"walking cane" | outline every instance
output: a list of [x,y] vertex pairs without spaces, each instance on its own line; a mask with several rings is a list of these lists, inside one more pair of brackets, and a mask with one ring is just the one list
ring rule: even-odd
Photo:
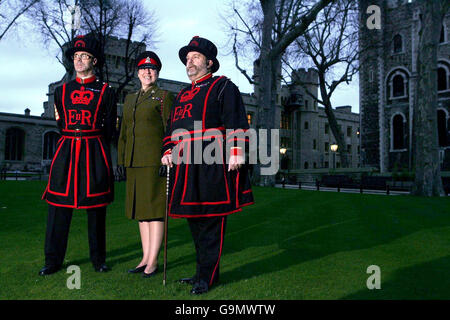
[[167,246],[168,226],[168,210],[169,186],[169,182],[170,166],[167,166],[166,183],[166,207],[165,211],[164,230],[164,262],[163,271],[163,285],[165,286],[166,282],[166,278],[167,260]]

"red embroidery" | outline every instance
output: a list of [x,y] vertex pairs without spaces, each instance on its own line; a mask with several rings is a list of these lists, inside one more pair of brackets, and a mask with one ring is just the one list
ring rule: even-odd
[[86,47],[85,42],[82,40],[77,40],[74,45],[74,47],[84,47],[82,48]]
[[195,88],[190,91],[187,91],[183,93],[180,99],[180,102],[183,102],[188,101],[194,98],[194,97],[200,90],[200,88],[198,87]]
[[93,99],[94,95],[92,91],[86,91],[84,87],[82,85],[81,90],[74,90],[71,95],[70,97],[72,101],[72,104],[81,104],[88,105],[91,101]]
[[176,121],[180,119],[184,119],[187,113],[189,118],[193,117],[192,116],[190,111],[192,108],[192,104],[186,104],[183,110],[183,107],[181,106],[176,107],[174,112],[173,121]]
[[70,110],[68,111],[69,115],[69,125],[74,125],[79,123],[82,125],[87,125],[91,126],[91,119],[92,115],[90,111],[88,110],[79,110],[81,111],[75,110]]

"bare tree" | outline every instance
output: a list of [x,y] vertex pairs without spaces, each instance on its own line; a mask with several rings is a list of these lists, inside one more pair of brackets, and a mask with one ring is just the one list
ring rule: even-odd
[[[260,0],[258,9],[263,14],[254,22],[247,22],[236,8],[234,9],[242,27],[231,26],[233,32],[232,37],[236,39],[234,48],[237,48],[236,44],[238,35],[244,34],[246,41],[252,43],[259,56],[259,78],[258,83],[254,83],[257,87],[257,98],[258,112],[256,118],[257,128],[273,129],[276,128],[276,101],[277,85],[280,79],[282,56],[293,42],[304,33],[320,11],[332,2],[331,0],[303,1],[299,0]],[[260,179],[260,185],[273,185],[275,181],[274,176],[265,176]],[[268,139],[268,150],[271,150],[271,143],[270,130],[268,130],[269,134]],[[252,7],[257,8],[254,2]],[[254,171],[258,174],[258,169]]]
[[23,15],[32,7],[37,4],[41,0],[27,0],[23,1],[5,0],[0,0],[0,41],[4,37],[7,32],[15,25],[17,24],[19,18]]
[[[67,77],[71,78],[73,74],[73,63],[64,58],[64,52],[76,35],[92,33],[99,39],[102,51],[105,51],[113,36],[124,39],[126,43],[123,54],[124,58],[123,62],[125,71],[117,81],[116,96],[119,97],[121,92],[134,77],[135,68],[132,63],[145,45],[149,45],[155,43],[157,23],[154,13],[146,10],[140,0],[43,0],[34,9],[29,11],[29,17],[35,20],[46,45],[50,42],[55,43],[59,49],[56,58],[65,68]],[[110,80],[110,72],[108,62],[99,69],[99,76],[106,81]],[[77,31],[73,26],[73,20],[75,8],[79,8],[81,15],[80,27]],[[144,45],[137,45],[132,42],[137,42]]]
[[440,196],[444,195],[441,177],[438,147],[437,118],[436,110],[437,102],[437,51],[443,18],[449,9],[449,3],[438,0],[420,0],[422,4],[420,17],[421,27],[419,31],[419,46],[417,60],[417,68],[416,91],[414,105],[414,118],[413,120],[414,144],[415,181],[412,193],[416,195],[429,196]]
[[[283,58],[284,66],[289,67],[291,73],[296,70],[296,65],[301,64],[304,68],[312,67],[317,70],[318,78],[318,83],[307,83],[297,77],[291,81],[293,85],[298,84],[304,88],[305,93],[324,106],[329,125],[339,147],[342,167],[349,167],[349,161],[347,149],[342,130],[338,123],[332,107],[331,98],[337,87],[343,83],[348,84],[359,70],[358,23],[358,8],[355,0],[337,0],[331,5],[323,9],[307,31],[300,37],[295,40],[295,44]],[[311,85],[319,85],[321,99],[317,98],[309,89]]]

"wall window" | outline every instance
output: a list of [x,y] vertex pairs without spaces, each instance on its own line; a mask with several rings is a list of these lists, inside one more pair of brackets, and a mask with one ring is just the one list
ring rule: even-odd
[[392,136],[393,141],[393,145],[392,146],[394,150],[404,149],[405,148],[404,137],[404,119],[403,115],[398,114],[393,117],[392,122],[392,131],[393,138]]
[[329,152],[330,150],[329,142],[325,142],[324,145],[324,150],[325,152]]
[[56,150],[56,144],[59,138],[59,134],[53,131],[45,133],[44,137],[43,150],[43,160],[51,160]]
[[252,125],[252,113],[247,113],[247,120],[249,125]]
[[439,43],[440,42],[441,43],[445,43],[447,41],[446,36],[446,32],[445,21],[441,28],[440,37]]
[[352,136],[352,128],[353,127],[349,126],[347,128],[347,136],[350,137]]
[[450,145],[449,141],[448,132],[447,122],[447,118],[446,114],[444,110],[441,109],[437,111],[438,132],[438,135],[439,147],[445,147]]
[[402,36],[398,34],[394,36],[393,41],[393,53],[401,53],[403,50],[403,43]]
[[449,89],[449,71],[447,67],[441,64],[441,65],[438,66],[437,74],[438,78],[437,80],[438,82],[438,91],[444,91],[448,89]]
[[404,71],[400,70],[397,70],[393,72],[388,76],[387,87],[387,93],[390,99],[400,98],[404,98],[408,96],[408,76]]
[[325,134],[329,134],[329,125],[327,122],[325,125]]
[[23,160],[25,133],[22,129],[14,128],[10,128],[6,131],[5,152],[5,160],[22,161]]
[[313,139],[313,150],[316,150],[317,148],[317,143],[316,139]]
[[393,97],[396,97],[405,96],[404,80],[403,76],[399,75],[396,75],[393,79]]
[[282,112],[281,115],[280,128],[283,129],[290,129],[290,117],[289,113]]
[[309,165],[308,162],[305,162],[304,165],[304,169],[308,169]]
[[304,123],[304,129],[307,130],[309,129],[309,123],[310,122],[306,121]]

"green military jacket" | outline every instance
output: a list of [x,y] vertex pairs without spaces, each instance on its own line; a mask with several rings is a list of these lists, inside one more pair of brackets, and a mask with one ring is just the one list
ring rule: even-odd
[[161,89],[157,86],[153,84],[145,93],[141,90],[127,95],[124,101],[122,122],[118,144],[118,165],[122,165],[126,167],[140,167],[160,165],[162,140],[165,132],[165,128],[171,109],[174,98],[170,92]]

